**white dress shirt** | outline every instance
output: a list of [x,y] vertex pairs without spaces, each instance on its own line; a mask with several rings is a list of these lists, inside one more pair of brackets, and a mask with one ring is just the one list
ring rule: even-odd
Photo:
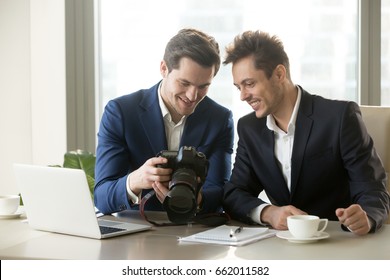
[[[275,140],[275,147],[274,153],[278,163],[279,167],[282,172],[288,188],[291,192],[291,159],[293,147],[295,130],[295,125],[300,102],[301,98],[301,89],[297,87],[298,91],[297,98],[289,123],[288,122],[287,133],[278,127],[273,116],[268,114],[266,124],[268,129],[274,132]],[[251,211],[250,215],[253,221],[257,223],[263,224],[260,219],[261,211],[270,204],[262,204]]]
[[[186,120],[186,116],[183,116],[180,121],[176,124],[172,121],[172,117],[161,96],[161,82],[158,91],[158,95],[159,105],[162,113],[166,135],[167,142],[168,146],[168,150],[174,151],[178,151],[180,145],[180,141],[183,133]],[[130,177],[128,174],[127,181],[127,189],[128,197],[131,202],[135,204],[139,204],[141,197],[141,193],[137,196],[131,191],[130,184]]]
[[160,91],[161,84],[158,91],[159,101],[159,103],[164,121],[166,136],[168,147],[169,150],[174,151],[179,151],[180,141],[183,133],[186,120],[186,116],[183,116],[177,124],[175,124],[172,120],[171,114],[169,112],[165,104],[162,99]]

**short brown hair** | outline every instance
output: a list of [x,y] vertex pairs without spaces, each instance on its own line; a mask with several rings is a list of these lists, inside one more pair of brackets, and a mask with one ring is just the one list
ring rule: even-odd
[[214,77],[219,70],[221,62],[219,46],[215,39],[201,31],[190,28],[179,30],[179,32],[175,36],[171,38],[166,47],[164,55],[164,60],[170,73],[174,69],[178,69],[179,65],[180,59],[184,57],[190,58],[199,64],[205,67],[215,67]]
[[288,78],[290,78],[289,59],[284,49],[283,42],[276,36],[271,37],[268,33],[260,31],[248,31],[236,36],[233,43],[232,43],[226,47],[226,55],[224,65],[237,62],[239,60],[248,56],[253,56],[256,69],[260,69],[264,71],[268,79],[272,76],[273,71],[277,66],[281,64],[285,66]]

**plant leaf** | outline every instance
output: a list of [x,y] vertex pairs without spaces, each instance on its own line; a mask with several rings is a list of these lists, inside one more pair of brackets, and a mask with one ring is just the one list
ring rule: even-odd
[[73,151],[71,151],[67,152],[64,156],[64,160],[63,167],[66,168],[83,169],[86,174],[88,183],[90,190],[92,198],[93,197],[95,170],[96,156],[92,153],[82,150],[77,149],[79,150]]

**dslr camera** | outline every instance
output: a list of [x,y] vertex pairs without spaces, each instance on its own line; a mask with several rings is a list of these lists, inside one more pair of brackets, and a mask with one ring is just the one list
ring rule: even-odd
[[197,152],[194,147],[183,146],[177,151],[161,151],[157,156],[165,157],[169,160],[166,164],[158,165],[158,167],[165,168],[171,168],[173,171],[170,183],[169,184],[169,191],[163,203],[163,206],[167,213],[169,220],[174,223],[181,224],[187,223],[195,216],[197,208],[197,199],[200,189],[206,178],[208,170],[208,161],[203,153]]

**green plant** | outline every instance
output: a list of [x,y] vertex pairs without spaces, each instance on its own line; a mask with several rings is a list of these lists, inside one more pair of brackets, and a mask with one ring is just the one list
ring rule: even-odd
[[66,168],[83,169],[86,175],[89,187],[92,198],[93,198],[95,179],[95,166],[96,158],[95,154],[82,150],[78,149],[78,150],[65,153],[64,158],[63,167]]

